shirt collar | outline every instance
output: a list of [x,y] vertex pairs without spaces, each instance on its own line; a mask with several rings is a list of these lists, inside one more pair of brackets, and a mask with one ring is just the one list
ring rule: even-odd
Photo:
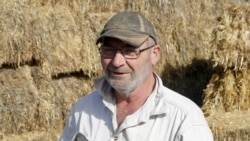
[[[146,110],[147,108],[147,112],[150,108],[149,116],[155,116],[163,114],[165,114],[166,109],[165,111],[166,106],[165,102],[162,100],[163,94],[162,90],[164,86],[163,85],[161,78],[156,74],[154,72],[154,75],[156,79],[156,84],[154,89],[150,96],[148,98],[144,105],[142,106],[142,110]],[[107,107],[113,112],[114,109],[115,111],[115,99],[113,95],[113,89],[109,84],[105,77],[101,77],[94,82],[95,89],[102,95],[104,104]]]

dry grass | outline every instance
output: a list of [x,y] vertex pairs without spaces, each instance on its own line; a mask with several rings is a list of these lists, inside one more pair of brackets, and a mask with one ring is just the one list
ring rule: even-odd
[[[153,0],[109,0],[104,2],[99,0],[84,1],[74,0],[39,0],[35,1],[27,0],[18,1],[14,0],[0,0],[0,7],[0,96],[0,140],[10,141],[14,140],[43,141],[57,140],[62,130],[66,118],[73,103],[93,89],[93,79],[101,75],[101,70],[97,48],[94,44],[95,40],[107,19],[117,12],[125,10],[138,10],[151,20],[155,26],[158,34],[159,43],[162,47],[162,59],[155,68],[169,87],[178,91],[196,101],[203,94],[202,90],[206,88],[203,108],[206,114],[210,115],[208,119],[217,140],[249,139],[249,126],[228,130],[238,123],[236,118],[229,118],[235,116],[235,112],[248,109],[250,101],[249,75],[249,5],[241,5],[249,2],[244,0],[188,0],[184,2],[180,0],[157,1]],[[222,129],[215,114],[219,114],[221,118],[235,121],[227,127],[227,123]],[[224,117],[223,112],[233,113]],[[216,71],[220,67],[224,71]]]
[[0,5],[5,5],[1,10],[1,14],[0,18],[2,22],[0,26],[3,30],[0,34],[1,39],[0,46],[3,48],[0,53],[1,58],[0,60],[0,64],[12,64],[18,67],[23,64],[35,60],[41,65],[48,64],[47,69],[51,75],[55,75],[62,73],[68,73],[82,70],[85,75],[92,76],[100,69],[100,65],[98,65],[98,61],[97,48],[93,46],[93,41],[96,37],[95,32],[92,31],[94,25],[90,22],[92,17],[87,15],[79,9],[72,9],[68,7],[70,5],[62,5],[58,4],[53,6],[49,5],[40,6],[42,5],[35,6],[24,1],[1,1]]
[[233,6],[228,8],[221,17],[218,17],[218,24],[214,30],[213,33],[212,48],[214,49],[213,54],[214,61],[216,66],[220,65],[221,67],[222,65],[225,70],[228,69],[234,69],[235,71],[239,71],[250,68],[250,14],[250,10],[249,5],[243,5],[239,6]]
[[55,78],[52,80],[45,77],[41,72],[39,68],[33,67],[23,66],[16,70],[8,69],[1,70],[0,74],[2,83],[0,85],[1,89],[0,90],[1,95],[0,99],[1,117],[0,115],[1,123],[0,129],[2,133],[7,134],[18,134],[32,131],[41,130],[45,131],[48,129],[54,130],[58,129],[62,129],[63,124],[66,117],[72,105],[72,102],[74,102],[82,96],[86,94],[92,90],[91,79],[87,80],[80,74],[71,74],[70,77],[64,76],[60,76],[60,78]]
[[207,119],[214,134],[215,140],[220,141],[249,141],[250,139],[250,125],[248,124],[250,121],[250,117],[249,119],[250,113],[250,111],[234,111],[236,112],[218,113],[216,115],[208,117]]
[[3,135],[0,134],[1,138],[2,141],[48,141],[52,140],[50,141],[55,141],[59,139],[59,136],[61,132],[61,130],[50,130],[50,129],[46,131],[35,131],[27,132],[20,134]]
[[250,70],[235,73],[235,72],[231,70],[227,70],[226,72],[220,75],[218,74],[213,74],[213,76],[206,88],[205,93],[203,109],[206,115],[215,115],[218,113],[230,112],[237,111],[242,111],[249,110],[250,104],[250,78],[249,76]]
[[212,60],[214,60],[214,67],[218,69],[213,75],[205,91],[205,95],[203,108],[207,115],[208,114],[218,113],[225,112],[230,112],[240,110],[248,110],[250,107],[250,60],[250,9],[249,5],[242,5],[240,6],[233,6],[228,8],[221,17],[218,18],[218,24],[215,28],[213,32],[213,39],[211,43],[213,50],[213,55]]

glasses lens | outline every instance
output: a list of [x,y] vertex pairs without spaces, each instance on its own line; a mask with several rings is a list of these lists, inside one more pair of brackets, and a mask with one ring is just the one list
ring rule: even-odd
[[101,47],[100,50],[101,57],[102,56],[106,58],[112,58],[116,52],[116,49],[112,48],[105,47]]
[[128,48],[123,48],[122,51],[124,57],[128,59],[133,59],[137,58],[139,53],[138,49]]
[[139,48],[133,49],[135,48],[127,48],[117,49],[109,47],[100,47],[99,51],[100,51],[101,56],[105,58],[113,58],[117,52],[117,51],[121,50],[121,52],[124,57],[124,58],[129,59],[136,59],[138,56],[140,52]]

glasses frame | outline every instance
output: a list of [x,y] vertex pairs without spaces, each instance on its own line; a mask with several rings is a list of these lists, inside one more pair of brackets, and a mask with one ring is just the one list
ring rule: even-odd
[[[140,47],[138,47],[134,50],[136,55],[137,56],[133,58],[133,57],[130,58],[125,56],[124,53],[123,49],[124,49],[126,48],[117,49],[112,47],[103,47],[106,45],[101,45],[103,46],[99,47],[99,52],[102,57],[106,58],[113,58],[116,54],[118,50],[119,51],[120,51],[124,58],[129,59],[135,59],[139,58],[140,54],[145,51],[149,49],[154,47],[156,44],[155,44],[153,45],[152,45],[142,49],[137,50],[139,51],[136,50]],[[103,49],[104,48],[110,48],[111,50],[111,48],[115,51],[114,52],[112,57],[110,55],[110,57],[103,55],[102,56],[101,49]]]

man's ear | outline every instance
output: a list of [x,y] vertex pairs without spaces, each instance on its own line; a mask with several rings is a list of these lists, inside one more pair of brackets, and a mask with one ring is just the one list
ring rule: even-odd
[[160,48],[161,50],[160,45],[156,44],[153,48],[152,51],[152,55],[151,53],[152,57],[151,55],[152,60],[151,58],[152,64],[153,65],[154,65],[159,61],[160,57]]

